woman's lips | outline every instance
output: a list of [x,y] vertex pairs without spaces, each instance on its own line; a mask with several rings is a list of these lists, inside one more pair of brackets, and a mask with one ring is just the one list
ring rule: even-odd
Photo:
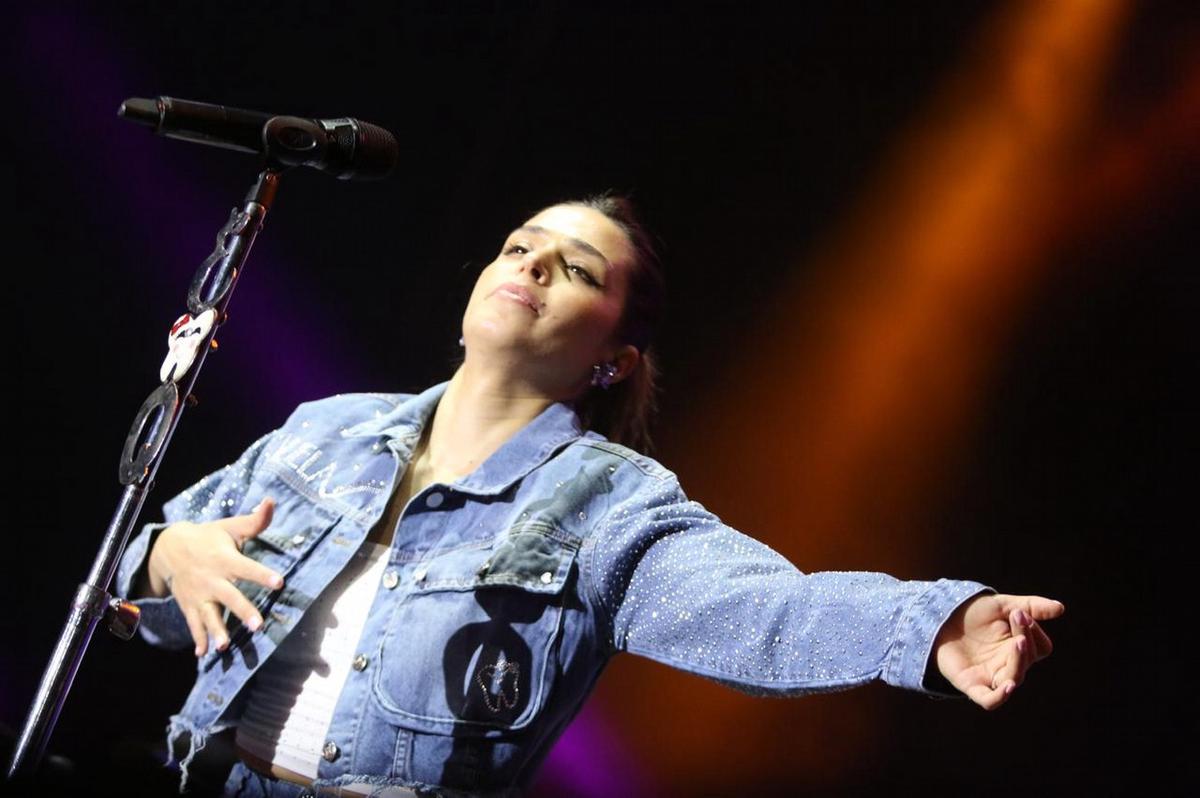
[[540,315],[542,307],[542,303],[533,295],[533,293],[524,287],[514,283],[504,283],[492,292],[493,295],[499,294],[505,297],[521,303],[525,305],[536,314]]

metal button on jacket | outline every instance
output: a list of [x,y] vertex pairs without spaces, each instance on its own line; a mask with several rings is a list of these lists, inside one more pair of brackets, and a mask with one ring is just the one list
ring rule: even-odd
[[367,668],[369,661],[367,657],[360,653],[352,660],[352,668],[356,671],[361,672]]
[[327,741],[322,748],[322,757],[328,762],[333,762],[340,756],[340,748],[333,741]]
[[425,500],[426,506],[430,508],[436,508],[442,505],[444,498],[443,494],[439,492],[433,492],[428,495]]
[[394,570],[389,570],[384,574],[382,582],[384,587],[390,590],[395,588],[399,583],[399,574]]

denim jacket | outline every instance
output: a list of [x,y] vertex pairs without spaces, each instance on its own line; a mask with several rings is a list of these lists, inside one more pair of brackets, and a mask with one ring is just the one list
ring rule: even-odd
[[[336,704],[315,785],[401,785],[442,795],[509,795],[531,782],[542,759],[581,706],[609,659],[621,650],[636,653],[754,694],[791,695],[845,689],[877,679],[914,690],[922,686],[936,632],[957,606],[986,587],[965,581],[900,581],[883,574],[851,572],[805,574],[771,549],[731,528],[683,494],[675,476],[656,461],[583,430],[570,406],[556,403],[516,434],[475,471],[451,484],[433,484],[411,497],[397,524],[386,568],[358,644],[359,657]],[[181,712],[170,720],[170,749],[184,733],[191,739],[183,768],[211,734],[236,726],[248,683],[328,583],[350,560],[382,513],[445,387],[441,384],[418,395],[349,394],[301,405],[281,428],[255,442],[238,461],[200,481],[165,505],[165,522],[206,521],[249,512],[265,496],[277,502],[271,526],[245,544],[244,553],[283,574],[286,585],[277,591],[239,582],[265,618],[262,630],[252,634],[230,617],[231,646],[200,658],[196,682]],[[142,636],[154,645],[183,648],[193,643],[174,598],[140,600]],[[118,591],[127,596],[161,524],[150,524],[130,543],[118,571]]]

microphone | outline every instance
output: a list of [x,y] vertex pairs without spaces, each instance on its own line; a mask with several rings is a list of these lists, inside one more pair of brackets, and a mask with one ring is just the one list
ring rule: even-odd
[[131,98],[124,101],[117,112],[119,117],[154,128],[155,133],[172,138],[245,152],[262,154],[274,165],[312,167],[334,175],[340,179],[377,179],[385,177],[392,171],[398,158],[398,144],[393,134],[381,127],[352,118],[314,119],[275,115],[212,104],[161,96],[155,99]]

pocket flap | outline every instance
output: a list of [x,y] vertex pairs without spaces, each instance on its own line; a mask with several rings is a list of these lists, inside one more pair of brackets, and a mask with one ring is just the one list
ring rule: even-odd
[[569,574],[575,551],[564,547],[562,542],[536,531],[519,531],[502,538],[492,550],[474,550],[449,556],[442,556],[419,566],[424,577],[418,581],[418,591],[455,590],[471,590],[493,586],[517,587],[528,592],[553,595],[561,592]]
[[304,559],[307,555],[329,532],[341,520],[341,516],[332,514],[314,507],[304,508],[308,518],[281,518],[277,515],[270,526],[259,534],[248,540],[243,548],[243,553],[253,558],[257,552],[273,554],[277,562],[291,563]]

